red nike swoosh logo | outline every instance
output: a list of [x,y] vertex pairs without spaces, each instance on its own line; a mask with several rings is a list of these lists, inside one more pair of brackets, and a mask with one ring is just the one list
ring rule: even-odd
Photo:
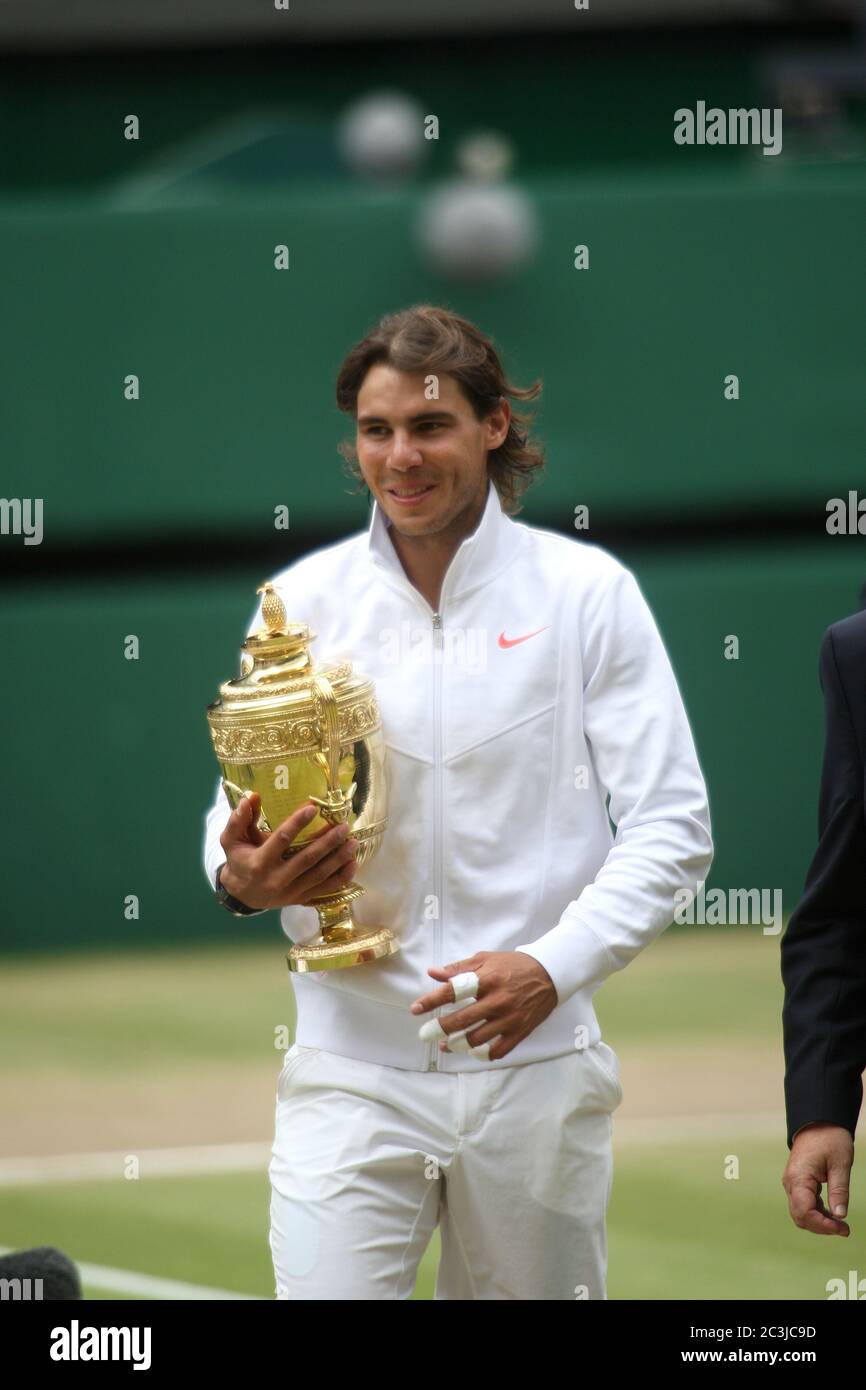
[[506,649],[525,641],[543,631],[548,629],[546,626],[527,634],[513,639],[507,639],[503,630],[498,637],[498,643],[501,648]]

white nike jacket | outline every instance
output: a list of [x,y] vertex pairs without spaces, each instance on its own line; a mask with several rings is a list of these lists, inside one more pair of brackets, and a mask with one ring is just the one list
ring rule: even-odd
[[[415,1070],[459,1071],[521,1064],[553,1057],[601,1039],[592,996],[608,975],[624,967],[674,919],[676,890],[697,891],[714,858],[707,792],[678,686],[654,619],[632,573],[601,547],[514,520],[504,512],[492,482],[482,520],[456,551],[443,581],[438,614],[410,582],[393,548],[385,515],[374,501],[369,529],[303,557],[274,577],[290,618],[312,626],[314,661],[346,657],[375,683],[388,757],[389,821],[378,854],[354,875],[366,891],[352,906],[358,922],[396,928],[402,948],[391,958],[344,970],[294,974],[298,1043],[371,1062]],[[420,1018],[409,1013],[410,1002],[437,985],[426,969],[463,960],[478,951],[524,951],[540,961],[555,985],[559,1006],[505,1057],[492,1061],[467,1053],[439,1053],[438,1044],[419,1041]],[[205,824],[204,866],[210,886],[225,855],[218,841],[231,809],[220,785]],[[292,941],[310,940],[319,930],[315,909],[296,905],[280,910],[281,928]],[[262,624],[259,606],[247,631]]]

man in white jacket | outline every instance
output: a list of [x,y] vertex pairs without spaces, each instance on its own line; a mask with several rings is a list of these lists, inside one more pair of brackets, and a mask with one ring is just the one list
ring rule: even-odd
[[[389,823],[379,853],[364,867],[356,920],[397,929],[399,953],[356,968],[294,975],[298,1029],[279,1078],[271,1178],[271,1243],[278,1299],[394,1299],[411,1297],[419,1261],[437,1224],[442,1242],[437,1299],[605,1299],[606,1211],[612,1184],[611,1117],[622,1098],[616,1055],[601,1039],[591,997],[608,975],[624,967],[672,921],[678,893],[705,881],[713,855],[707,794],[681,697],[653,617],[631,572],[599,546],[513,521],[519,496],[541,471],[543,455],[508,402],[537,396],[508,382],[493,344],[472,324],[445,309],[417,306],[386,317],[350,352],[339,374],[336,398],[357,429],[343,456],[374,497],[369,529],[302,558],[274,579],[290,619],[311,624],[318,659],[345,657],[375,682],[389,764]],[[303,824],[301,809],[268,837],[255,828],[259,800],[245,797],[233,813],[221,787],[206,822],[205,870],[233,911],[279,910],[285,935],[302,942],[319,931],[311,897],[352,877],[354,841],[329,830],[289,862],[281,854]]]

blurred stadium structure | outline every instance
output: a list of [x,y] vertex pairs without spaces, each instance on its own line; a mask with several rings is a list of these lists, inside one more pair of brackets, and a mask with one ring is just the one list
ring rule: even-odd
[[[172,0],[151,0],[144,6],[109,0],[79,0],[73,7],[61,0],[4,0],[0,10],[0,35],[23,48],[61,41],[94,47],[100,43],[114,48],[119,42],[195,42],[205,44],[286,37],[286,20],[290,18],[292,38],[319,41],[446,32],[496,34],[525,31],[528,27],[566,31],[573,28],[578,3],[567,5],[558,0],[532,0],[531,8],[522,0],[439,0],[433,6],[409,5],[403,0],[366,0],[362,6],[351,0],[278,0],[273,9],[248,6],[236,0],[186,0],[181,7]],[[857,0],[602,0],[596,0],[579,11],[578,20],[583,28],[603,29],[639,25],[705,24],[746,22],[784,25],[792,21],[846,18],[856,9]]]
[[[347,429],[332,402],[333,374],[346,348],[384,311],[423,299],[448,303],[494,334],[517,381],[541,374],[546,384],[538,428],[548,447],[547,479],[527,495],[523,518],[572,533],[575,506],[590,507],[589,539],[609,546],[634,568],[656,612],[681,680],[712,794],[719,883],[782,886],[788,911],[797,899],[813,841],[821,730],[816,651],[823,627],[861,603],[863,538],[826,535],[826,504],[862,482],[862,233],[866,170],[864,7],[841,3],[609,4],[580,12],[549,3],[488,5],[294,4],[286,12],[217,5],[1,4],[0,250],[10,274],[2,367],[5,496],[44,498],[45,536],[37,547],[3,535],[4,646],[30,675],[28,700],[6,685],[7,783],[23,800],[9,834],[4,943],[13,950],[210,938],[221,932],[198,866],[200,819],[214,781],[202,710],[231,668],[256,584],[300,552],[367,525],[366,499],[352,495],[334,448]],[[786,118],[783,152],[769,159],[754,147],[679,148],[672,139],[673,111],[700,100],[726,108],[781,102]],[[406,143],[397,102],[440,121],[439,139]],[[46,873],[38,825],[64,845],[63,911],[57,909],[59,872]],[[140,633],[145,658],[134,664],[117,657],[124,633]],[[132,933],[119,905],[134,891],[145,905]],[[744,659],[721,660],[721,638],[738,632]],[[742,398],[726,402],[721,383],[736,371]],[[274,532],[273,508],[290,507],[290,531]],[[126,374],[139,375],[141,400],[123,399]],[[272,267],[278,244],[291,251],[287,274]],[[578,244],[590,248],[590,270],[573,268]],[[168,827],[160,813],[168,789],[177,813]],[[137,140],[123,138],[130,114],[141,123]]]

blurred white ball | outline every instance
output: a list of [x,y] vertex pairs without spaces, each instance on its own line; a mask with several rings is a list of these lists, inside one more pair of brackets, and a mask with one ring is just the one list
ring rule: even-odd
[[342,157],[355,172],[364,177],[383,179],[406,177],[417,168],[425,152],[424,114],[418,104],[402,93],[383,91],[369,94],[351,106],[342,116],[338,130],[338,144]]
[[456,161],[459,169],[467,178],[493,182],[504,180],[512,169],[515,157],[514,146],[506,137],[494,131],[475,131],[464,137],[456,149]]
[[527,262],[536,248],[539,238],[538,218],[529,197],[517,187],[460,180],[444,186],[432,194],[422,206],[415,232],[422,250],[436,268],[450,276],[474,279],[491,279],[512,272]]

